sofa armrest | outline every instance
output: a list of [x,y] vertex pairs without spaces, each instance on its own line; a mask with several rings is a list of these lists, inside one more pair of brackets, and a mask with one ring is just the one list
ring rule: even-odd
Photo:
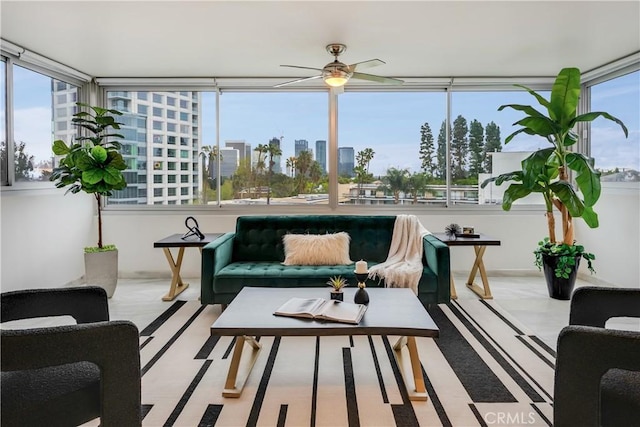
[[554,425],[558,427],[567,426],[599,426],[600,392],[601,377],[611,368],[615,368],[633,371],[640,371],[640,336],[639,332],[612,330],[587,326],[567,326],[559,333],[554,391]]
[[202,251],[201,274],[201,304],[214,304],[213,282],[215,274],[231,262],[233,250],[233,242],[235,235],[234,231],[224,234],[212,242],[203,247]]
[[444,243],[431,234],[426,234],[423,239],[424,255],[424,260],[426,260],[426,266],[437,276],[438,288],[438,293],[437,300],[440,302],[450,302],[450,258],[449,247]]

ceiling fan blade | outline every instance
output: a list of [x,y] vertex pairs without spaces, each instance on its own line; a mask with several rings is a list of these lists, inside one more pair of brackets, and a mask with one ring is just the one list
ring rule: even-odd
[[321,75],[316,75],[318,76],[315,76],[304,78],[294,80],[283,83],[273,86],[275,88],[286,86],[292,84],[310,80],[318,79],[322,77]]
[[402,84],[405,82],[399,79],[380,76],[369,74],[364,73],[354,72],[352,78],[364,80],[372,81],[385,84],[398,85]]
[[319,68],[307,67],[303,66],[289,65],[279,65],[282,67],[286,67],[302,69],[306,69],[318,71],[323,71],[323,69]]
[[384,61],[377,59],[373,59],[365,61],[364,61],[357,63],[356,63],[349,65],[349,68],[353,71],[362,69],[369,68],[386,64]]

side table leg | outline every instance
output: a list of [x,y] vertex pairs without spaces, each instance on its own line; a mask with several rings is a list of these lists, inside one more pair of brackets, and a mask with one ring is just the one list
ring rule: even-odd
[[[483,261],[483,256],[486,250],[486,246],[476,246],[474,248],[476,258],[467,282],[467,287],[483,299],[493,299],[490,288]],[[481,278],[483,284],[483,288],[481,288],[473,282],[479,270]]]
[[451,299],[458,299],[454,281],[453,272],[450,272],[450,295]]
[[[261,349],[261,345],[253,337],[245,336],[236,336],[234,351],[229,367],[229,369],[222,394],[223,397],[240,397],[247,379],[257,359],[259,353]],[[238,379],[239,368],[245,341],[254,349],[249,359],[245,364],[242,375]]]
[[180,247],[178,254],[177,261],[175,261],[169,248],[163,248],[166,257],[172,272],[172,279],[169,292],[165,296],[161,297],[163,301],[172,301],[175,297],[188,288],[189,284],[183,282],[180,273],[185,247]]
[[[428,398],[424,381],[422,374],[422,369],[417,348],[415,337],[411,336],[407,337],[400,337],[398,341],[394,344],[393,348],[397,363],[404,380],[410,400],[419,401],[426,401]],[[411,367],[411,376],[413,381],[410,383],[406,374],[402,356],[402,350],[405,345],[407,346]]]

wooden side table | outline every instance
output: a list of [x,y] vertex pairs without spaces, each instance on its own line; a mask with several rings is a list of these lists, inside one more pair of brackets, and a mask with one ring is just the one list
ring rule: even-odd
[[[483,257],[487,246],[497,246],[501,245],[501,241],[480,233],[478,238],[463,237],[451,238],[443,233],[433,233],[434,236],[450,247],[457,246],[473,246],[475,253],[475,260],[470,273],[466,284],[468,288],[479,296],[484,299],[493,299],[490,288],[483,261]],[[457,295],[454,282],[453,274],[451,274],[450,279],[451,299],[457,299]],[[483,286],[483,288],[474,283],[475,277],[479,270]]]
[[[185,248],[190,247],[198,247],[201,253],[204,246],[213,241],[222,235],[222,233],[206,233],[205,238],[201,240],[196,236],[191,236],[182,240],[182,234],[174,234],[158,241],[154,242],[154,248],[163,248],[166,257],[172,272],[172,279],[169,292],[161,298],[164,301],[172,301],[175,297],[188,288],[189,284],[183,282],[180,273]],[[177,260],[175,260],[169,248],[179,248]]]

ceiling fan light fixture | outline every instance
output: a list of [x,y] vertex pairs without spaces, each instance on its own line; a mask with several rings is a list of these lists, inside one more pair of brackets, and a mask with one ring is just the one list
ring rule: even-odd
[[324,70],[322,75],[324,82],[328,85],[332,87],[339,87],[345,85],[351,76],[352,74],[340,69],[333,69],[331,70]]

